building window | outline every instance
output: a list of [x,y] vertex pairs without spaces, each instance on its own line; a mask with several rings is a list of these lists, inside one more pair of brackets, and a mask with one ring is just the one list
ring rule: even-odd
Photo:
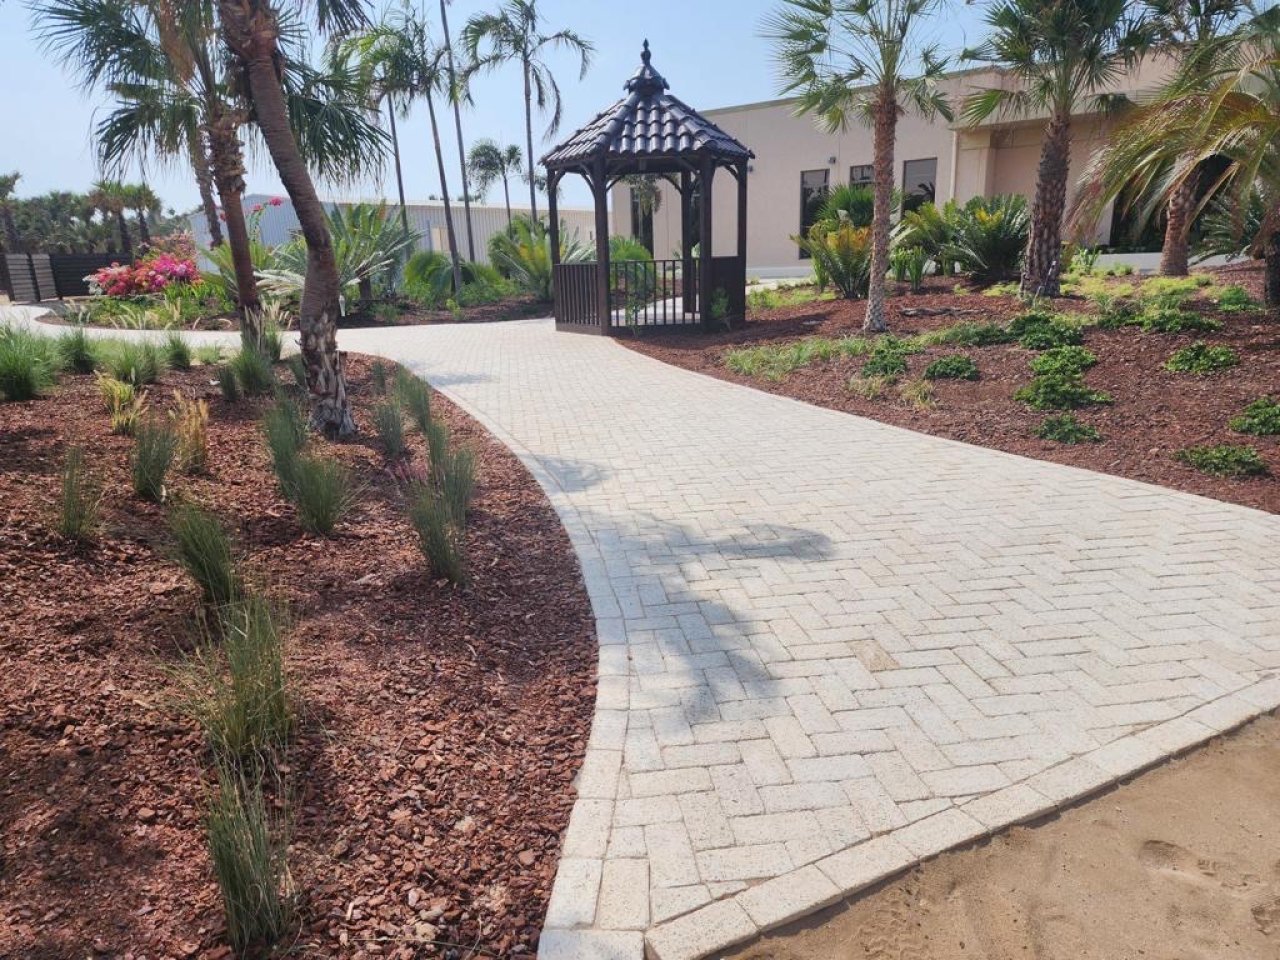
[[914,210],[926,203],[933,203],[936,195],[937,158],[926,159],[905,161],[903,167],[903,213]]
[[850,167],[849,183],[856,186],[867,185],[872,185],[874,181],[873,167],[870,163],[869,164],[855,165]]
[[[807,236],[809,228],[816,222],[822,204],[827,197],[829,184],[829,169],[801,172],[800,236]],[[800,259],[807,259],[810,255],[801,248]]]

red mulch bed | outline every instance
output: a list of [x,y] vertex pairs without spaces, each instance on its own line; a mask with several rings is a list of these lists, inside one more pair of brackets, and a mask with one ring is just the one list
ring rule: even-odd
[[[289,670],[301,723],[285,764],[294,791],[291,870],[302,899],[293,950],[308,957],[532,955],[536,947],[593,710],[596,648],[590,608],[569,541],[550,505],[516,458],[438,395],[435,406],[456,436],[477,451],[478,488],[468,534],[470,585],[461,590],[430,578],[404,515],[399,490],[372,438],[369,361],[352,357],[348,373],[361,440],[328,447],[366,482],[359,505],[330,540],[304,534],[277,492],[255,420],[262,404],[224,404],[204,369],[169,374],[150,392],[159,409],[175,388],[211,400],[210,476],[174,480],[178,492],[215,507],[233,526],[249,566],[290,609]],[[0,404],[0,665],[0,955],[7,958],[226,957],[221,903],[204,844],[202,813],[210,762],[199,733],[172,705],[170,671],[197,636],[198,590],[170,558],[163,511],[132,496],[125,467],[130,440],[111,436],[92,377],[66,377],[50,397],[33,402]],[[63,449],[82,444],[106,488],[101,537],[79,549],[50,532]]]
[[[948,353],[969,354],[980,367],[980,381],[934,381],[937,407],[921,410],[901,402],[892,390],[881,400],[865,400],[845,387],[862,366],[862,358],[841,359],[797,369],[780,382],[744,377],[728,370],[723,359],[732,346],[779,344],[814,335],[834,337],[860,333],[865,302],[820,302],[751,313],[747,329],[708,336],[670,335],[620,340],[624,344],[663,361],[731,381],[923,432],[1024,455],[1119,475],[1280,513],[1280,438],[1246,436],[1232,432],[1227,424],[1246,404],[1266,394],[1280,395],[1280,324],[1274,314],[1218,314],[1207,300],[1199,299],[1192,305],[1224,321],[1224,328],[1216,333],[1180,335],[1145,334],[1133,328],[1111,331],[1090,327],[1084,341],[1100,360],[1084,377],[1092,387],[1112,394],[1115,404],[1075,411],[1078,418],[1101,431],[1103,442],[1067,445],[1035,438],[1034,431],[1047,412],[1030,410],[1011,395],[1032,378],[1027,364],[1032,353],[1016,345],[977,348],[933,347],[908,358],[908,377],[918,377],[931,360]],[[1012,298],[955,293],[955,280],[931,279],[922,294],[901,293],[889,299],[890,330],[903,336],[965,321],[1004,322],[1025,308]],[[1256,447],[1273,472],[1269,477],[1225,479],[1208,476],[1174,459],[1179,448],[1203,444],[1247,444]],[[1171,352],[1199,339],[1237,349],[1242,362],[1228,371],[1201,378],[1162,369]],[[1260,265],[1244,264],[1216,270],[1222,283],[1239,283],[1260,299],[1262,276]],[[1085,312],[1093,309],[1086,299],[1061,298],[1054,309]],[[905,315],[921,308],[953,311],[943,316]]]

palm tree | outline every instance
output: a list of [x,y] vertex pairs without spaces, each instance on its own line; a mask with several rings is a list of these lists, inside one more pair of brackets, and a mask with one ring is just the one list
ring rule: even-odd
[[1242,223],[1260,196],[1261,214],[1252,250],[1265,258],[1265,303],[1270,307],[1280,307],[1280,14],[1273,7],[1246,26],[1205,44],[1198,62],[1185,63],[1178,76],[1127,118],[1104,149],[1092,160],[1086,175],[1092,179],[1086,202],[1096,206],[1135,182],[1158,203],[1166,203],[1196,176],[1206,161],[1225,162],[1225,170],[1209,184],[1193,215],[1212,202],[1234,211]]
[[90,193],[90,203],[108,219],[114,219],[119,239],[121,253],[126,257],[132,258],[133,253],[133,244],[125,213],[129,201],[125,186],[121,182],[105,179],[101,179],[94,184]]
[[0,175],[0,228],[2,228],[6,252],[17,253],[20,245],[20,240],[13,213],[15,201],[13,196],[21,176],[19,172],[15,171],[8,174]]
[[533,131],[533,108],[535,104],[540,112],[552,111],[545,135],[548,139],[558,130],[562,115],[562,104],[558,85],[544,56],[549,50],[564,49],[577,54],[580,61],[579,79],[585,78],[595,47],[575,32],[566,29],[547,34],[541,32],[541,18],[537,9],[537,0],[506,0],[497,13],[476,15],[468,21],[461,38],[469,60],[467,74],[493,70],[506,63],[519,62],[522,71],[526,134],[526,175],[529,185],[531,218],[537,219],[536,179]]
[[[345,62],[354,60],[357,82],[361,97],[368,100],[374,113],[380,113],[380,104],[386,102],[390,139],[396,180],[400,219],[403,228],[409,230],[398,130],[396,96],[401,96],[403,110],[407,110],[407,102],[410,92],[401,79],[412,74],[407,64],[389,63],[382,59],[371,56],[368,47],[369,42],[362,33],[345,40],[335,50],[335,56]],[[396,51],[388,50],[384,53],[393,59],[400,56]]]
[[464,98],[464,90],[456,70],[447,15],[447,0],[440,0],[440,10],[449,93],[449,98],[453,111],[465,217],[467,232],[468,260],[475,262],[474,232],[470,204],[471,200],[460,111],[461,102]]
[[138,227],[140,241],[144,249],[151,245],[150,229],[146,218],[148,214],[158,215],[162,209],[159,197],[144,183],[139,184],[124,184],[123,189],[126,208],[134,213]]
[[1061,244],[1072,138],[1072,115],[1081,107],[1091,111],[1111,109],[1116,99],[1101,92],[1120,79],[1145,51],[1150,36],[1141,21],[1127,12],[1126,0],[995,0],[985,17],[991,33],[984,45],[964,53],[966,59],[994,64],[1004,69],[1016,82],[1014,86],[985,89],[968,97],[963,116],[974,125],[995,115],[1020,116],[1047,113],[1048,119],[1042,144],[1020,291],[1023,296],[1056,296],[1060,293]]
[[491,139],[484,139],[473,144],[468,161],[469,178],[482,198],[494,183],[500,180],[502,182],[508,227],[512,222],[509,183],[510,177],[520,175],[523,165],[523,157],[518,145],[510,145],[504,148]]
[[451,96],[445,65],[445,50],[432,42],[427,23],[406,5],[391,15],[381,24],[371,28],[351,41],[360,54],[365,75],[381,75],[384,84],[404,96],[403,108],[407,110],[415,97],[423,99],[427,105],[434,150],[438,168],[455,289],[460,290],[463,284],[462,268],[447,181],[447,174],[435,105],[436,96]]
[[927,118],[938,114],[950,120],[951,108],[937,85],[946,66],[933,46],[923,44],[920,34],[926,20],[937,8],[941,0],[785,0],[783,7],[766,22],[766,35],[773,41],[783,81],[783,93],[799,93],[797,112],[814,114],[821,125],[831,131],[847,129],[851,119],[871,125],[873,132],[873,172],[874,200],[870,286],[864,328],[870,332],[887,330],[886,290],[894,182],[894,152],[898,117],[909,109]]

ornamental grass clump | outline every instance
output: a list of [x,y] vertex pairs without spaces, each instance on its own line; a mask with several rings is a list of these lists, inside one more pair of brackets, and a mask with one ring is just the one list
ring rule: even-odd
[[166,363],[171,369],[180,370],[190,369],[193,361],[193,352],[191,346],[180,332],[172,331],[166,335],[164,342],[164,354]]
[[1254,447],[1241,445],[1207,445],[1191,447],[1181,450],[1176,454],[1178,460],[1204,473],[1222,478],[1237,479],[1266,475],[1269,471],[1267,465]]
[[892,378],[905,374],[907,370],[906,356],[922,351],[922,347],[915,343],[886,334],[875,340],[861,369],[862,377],[871,377],[880,376]]
[[228,366],[233,373],[242,393],[247,396],[266,395],[274,390],[276,382],[270,358],[264,353],[250,346],[245,346],[229,361]]
[[240,401],[243,396],[239,380],[234,369],[228,364],[220,364],[217,368],[215,376],[220,393],[224,401],[232,403]]
[[129,458],[133,491],[143,499],[157,503],[163,500],[166,492],[165,481],[177,451],[177,437],[167,424],[157,420],[150,420],[139,425],[136,430],[134,447]]
[[450,505],[441,488],[435,482],[415,483],[410,489],[408,500],[409,519],[418,537],[420,548],[432,572],[460,586],[465,582],[465,553],[464,530],[456,520],[455,508]]
[[0,393],[7,401],[26,401],[34,399],[54,383],[55,359],[46,339],[21,330],[0,326]]
[[372,415],[376,431],[383,446],[387,459],[392,461],[401,459],[407,450],[404,428],[403,412],[398,402],[389,399],[378,403],[373,408]]
[[97,380],[100,393],[109,416],[111,433],[118,435],[133,436],[147,407],[147,391],[138,391],[133,384],[119,380],[104,374],[99,374]]
[[1241,413],[1230,421],[1230,428],[1235,432],[1259,436],[1273,436],[1280,435],[1280,402],[1266,395],[1248,404]]
[[397,368],[394,379],[394,388],[395,394],[407,412],[412,422],[422,434],[426,435],[432,421],[431,398],[431,389],[426,382],[401,368]]
[[240,594],[240,578],[237,562],[230,538],[222,524],[214,514],[194,504],[181,504],[173,510],[170,516],[170,530],[175,542],[178,561],[200,587],[204,601],[212,607],[221,608],[232,602]]
[[97,350],[85,330],[77,328],[69,331],[58,337],[56,344],[59,365],[62,370],[76,374],[90,374],[96,369],[98,362]]
[[60,535],[70,540],[83,541],[91,540],[96,529],[102,494],[100,486],[91,475],[86,465],[83,449],[74,445],[66,451],[61,477],[61,482],[57,528]]
[[154,383],[165,370],[165,357],[160,345],[149,340],[115,340],[105,351],[102,367],[115,379],[129,383],[139,388]]
[[356,503],[357,491],[347,468],[333,458],[302,454],[294,466],[291,498],[294,504],[300,525],[309,532],[323,536],[329,536],[340,521]]
[[267,410],[262,422],[263,433],[280,491],[288,500],[293,498],[298,465],[306,441],[307,429],[305,415],[298,404],[286,398],[281,398]]
[[208,456],[208,431],[209,411],[208,402],[200,398],[188,398],[179,391],[174,390],[174,407],[170,410],[169,415],[177,441],[177,448],[175,456],[175,467],[186,474],[202,474],[206,471]]
[[958,324],[925,334],[919,335],[922,342],[928,337],[927,345],[951,345],[965,347],[981,347],[1004,344],[1013,342],[1016,338],[1006,327],[991,323],[962,322]]
[[1231,347],[1210,345],[1202,341],[1196,341],[1190,345],[1174,352],[1164,366],[1171,372],[1186,373],[1204,376],[1236,366],[1239,362],[1239,356]]

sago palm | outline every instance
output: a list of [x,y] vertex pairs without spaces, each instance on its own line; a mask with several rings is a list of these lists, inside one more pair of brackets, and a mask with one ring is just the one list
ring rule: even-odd
[[1138,61],[1151,38],[1138,13],[1124,0],[998,0],[990,5],[986,18],[990,33],[985,43],[964,53],[967,60],[995,64],[1015,83],[986,89],[967,98],[963,117],[975,125],[994,117],[1021,117],[1047,114],[1031,213],[1031,222],[1020,286],[1023,296],[1057,296],[1060,291],[1062,233],[1068,185],[1073,113],[1098,112],[1114,105],[1114,97],[1105,93]]
[[929,119],[938,114],[949,120],[953,113],[938,84],[946,67],[935,46],[922,42],[928,17],[939,7],[939,0],[788,0],[766,22],[766,36],[772,41],[783,81],[782,92],[798,94],[797,112],[812,114],[827,131],[845,130],[853,121],[873,128],[873,180],[874,196],[868,301],[863,329],[877,331],[887,330],[886,283],[889,259],[896,131],[899,115],[909,110]]
[[478,15],[471,18],[462,32],[461,41],[469,59],[467,74],[493,70],[509,63],[519,63],[522,72],[526,141],[526,178],[529,185],[531,218],[537,219],[537,186],[533,130],[533,108],[550,113],[545,135],[548,139],[558,131],[562,116],[562,104],[559,86],[545,57],[549,52],[560,49],[576,54],[579,61],[579,79],[585,78],[594,50],[592,43],[568,28],[544,34],[536,0],[506,0],[496,13]]

